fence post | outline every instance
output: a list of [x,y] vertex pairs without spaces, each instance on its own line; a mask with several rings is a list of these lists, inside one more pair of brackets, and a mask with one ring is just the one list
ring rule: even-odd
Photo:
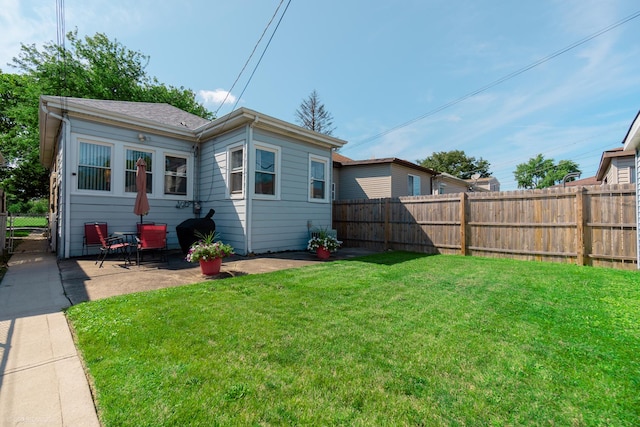
[[385,197],[384,202],[384,249],[385,251],[389,250],[389,242],[391,233],[390,226],[389,216],[390,210],[389,199]]
[[585,195],[586,189],[582,186],[576,194],[576,222],[577,226],[576,228],[577,246],[576,250],[577,254],[577,265],[583,266],[587,264],[588,253],[587,252],[586,241],[585,201]]
[[0,213],[0,256],[4,256],[5,255],[5,251],[7,247],[6,230],[7,232],[7,214],[5,213]]
[[467,242],[467,197],[468,197],[466,192],[462,192],[460,198],[460,237],[461,255],[465,256],[468,255]]

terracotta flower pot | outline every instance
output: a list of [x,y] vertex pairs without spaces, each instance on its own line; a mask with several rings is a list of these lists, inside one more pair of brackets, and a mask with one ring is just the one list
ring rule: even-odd
[[222,258],[216,258],[211,260],[201,260],[199,261],[201,269],[202,274],[207,276],[216,275],[220,273],[221,264],[222,262]]
[[317,257],[324,260],[329,258],[330,256],[330,251],[324,247],[323,248],[322,246],[317,248],[316,253]]

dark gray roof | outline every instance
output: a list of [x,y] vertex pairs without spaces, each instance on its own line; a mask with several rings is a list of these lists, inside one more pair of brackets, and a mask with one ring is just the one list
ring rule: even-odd
[[176,126],[182,126],[190,130],[194,130],[210,122],[198,116],[187,112],[165,103],[154,103],[88,99],[80,98],[65,98],[71,103],[83,105],[89,108],[102,110],[124,115],[145,120],[153,121],[163,125]]

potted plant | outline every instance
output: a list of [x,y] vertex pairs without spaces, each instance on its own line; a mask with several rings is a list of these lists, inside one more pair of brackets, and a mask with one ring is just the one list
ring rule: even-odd
[[201,269],[203,275],[215,275],[219,273],[223,258],[234,254],[234,250],[232,246],[217,240],[218,236],[214,231],[206,235],[197,234],[200,240],[192,244],[185,258],[188,262],[199,262]]
[[331,252],[334,252],[341,246],[342,242],[335,237],[328,233],[326,229],[321,229],[312,233],[312,238],[308,242],[307,249],[311,251],[315,251],[319,259],[328,259]]

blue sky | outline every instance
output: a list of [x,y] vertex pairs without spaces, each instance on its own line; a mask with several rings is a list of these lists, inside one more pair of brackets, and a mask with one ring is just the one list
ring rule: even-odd
[[[164,83],[193,89],[209,109],[226,115],[235,104],[295,123],[295,111],[314,88],[334,118],[335,135],[349,142],[340,152],[354,159],[397,157],[414,162],[437,151],[464,150],[468,155],[486,159],[505,190],[515,189],[514,167],[539,153],[556,160],[569,159],[578,162],[585,177],[595,175],[602,151],[619,146],[640,107],[640,16],[525,72],[440,111],[430,113],[620,21],[640,11],[638,0],[547,0],[525,1],[476,0],[403,0],[399,1],[351,0],[292,0],[261,62],[242,96],[238,99],[289,0],[284,0],[276,17],[225,105],[218,104],[232,85],[281,0],[181,1],[65,0],[65,31],[77,28],[81,36],[101,33],[151,57],[146,71]],[[20,43],[39,45],[56,39],[56,0],[0,0],[0,70],[14,72],[7,64],[19,51]]]

